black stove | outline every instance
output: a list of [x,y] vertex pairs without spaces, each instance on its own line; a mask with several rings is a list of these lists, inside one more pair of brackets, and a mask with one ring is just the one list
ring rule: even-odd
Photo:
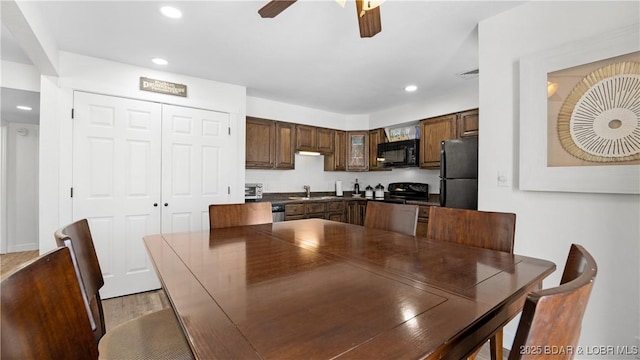
[[393,202],[402,203],[408,200],[428,201],[429,193],[429,185],[425,183],[399,182],[401,183],[390,183],[388,186],[388,198],[385,198],[385,201]]

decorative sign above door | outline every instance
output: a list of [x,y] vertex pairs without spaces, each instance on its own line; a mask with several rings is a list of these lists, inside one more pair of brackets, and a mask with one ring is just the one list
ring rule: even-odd
[[183,84],[174,83],[161,80],[153,79],[145,77],[140,77],[140,90],[153,92],[171,95],[185,97],[187,96],[187,86]]

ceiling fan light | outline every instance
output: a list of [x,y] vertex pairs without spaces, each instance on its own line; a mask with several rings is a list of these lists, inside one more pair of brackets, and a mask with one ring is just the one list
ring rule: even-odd
[[368,11],[372,10],[380,6],[384,1],[385,0],[366,0],[362,1],[362,8],[359,15],[361,17]]

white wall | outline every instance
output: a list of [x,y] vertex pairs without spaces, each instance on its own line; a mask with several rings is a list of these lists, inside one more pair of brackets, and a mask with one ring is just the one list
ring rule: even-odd
[[7,252],[15,252],[37,250],[39,245],[38,234],[38,152],[39,126],[34,124],[8,123],[7,128],[6,179],[7,183],[6,196],[6,225]]
[[[53,236],[54,231],[71,220],[71,199],[69,194],[72,183],[71,165],[72,153],[72,128],[71,111],[73,104],[73,90],[79,90],[110,95],[225,112],[230,113],[230,124],[235,150],[226,156],[233,157],[234,168],[229,174],[232,185],[232,201],[244,201],[244,189],[245,127],[246,91],[244,87],[196,78],[147,68],[143,68],[64,52],[60,52],[59,57],[60,77],[49,77],[45,76],[41,77],[40,161],[40,219],[39,236],[41,253],[55,247]],[[186,84],[188,96],[185,98],[142,91],[139,90],[139,80],[141,76],[178,83]]]
[[[545,287],[558,285],[571,242],[582,244],[592,253],[598,264],[598,274],[583,323],[580,346],[622,345],[637,346],[640,342],[634,338],[640,336],[640,224],[640,196],[579,193],[539,192],[519,191],[517,182],[519,145],[519,59],[523,56],[631,24],[639,24],[640,2],[530,2],[482,22],[479,27],[480,111],[479,207],[486,210],[509,211],[517,214],[515,253],[552,260],[559,269],[544,282]],[[517,324],[513,321],[505,330],[505,346],[510,347]],[[495,180],[499,171],[509,176],[510,187],[498,187]],[[623,358],[608,354],[597,358]]]

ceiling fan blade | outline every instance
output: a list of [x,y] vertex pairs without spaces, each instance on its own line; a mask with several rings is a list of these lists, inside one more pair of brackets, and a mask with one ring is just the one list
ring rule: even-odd
[[364,12],[362,11],[363,7],[363,2],[368,0],[355,0],[361,38],[372,37],[381,31],[382,27],[381,28],[380,6],[376,7]]
[[279,14],[290,6],[298,0],[272,0],[260,9],[258,12],[262,18],[273,18]]

